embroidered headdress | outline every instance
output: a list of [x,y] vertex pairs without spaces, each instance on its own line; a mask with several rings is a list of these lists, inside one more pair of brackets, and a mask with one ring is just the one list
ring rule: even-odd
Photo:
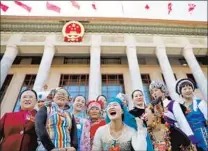
[[90,112],[88,111],[94,107],[97,107],[101,112],[101,106],[102,106],[100,101],[99,101],[91,100],[93,101],[89,101],[87,105],[87,112]]
[[181,79],[180,79],[177,81],[175,89],[177,94],[181,95],[181,90],[184,85],[185,84],[190,85],[192,88],[194,92],[195,88],[195,84],[194,83],[191,79],[185,78]]
[[149,91],[151,92],[153,88],[158,88],[159,89],[164,93],[165,93],[166,96],[168,96],[168,92],[167,88],[162,82],[158,81],[152,81],[150,85],[149,86]]

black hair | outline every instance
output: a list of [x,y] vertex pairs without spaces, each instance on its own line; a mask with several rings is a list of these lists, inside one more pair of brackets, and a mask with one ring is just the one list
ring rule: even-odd
[[73,99],[73,103],[76,99],[76,98],[80,96],[84,98],[85,100],[85,106],[87,103],[87,101],[85,96],[81,95],[76,95]]
[[28,89],[23,90],[19,95],[20,100],[22,95],[22,94],[27,91],[30,91],[34,93],[37,101],[37,99],[38,99],[36,91],[32,89],[26,88]]
[[[186,87],[184,86],[188,86],[192,87],[193,91],[194,89],[193,85],[188,82],[184,82],[180,85],[179,90],[180,95],[181,93],[182,88]],[[192,82],[194,85],[195,87],[195,84],[192,80]]]
[[103,96],[106,100],[107,103],[107,97],[104,95],[99,95],[96,99],[96,101],[98,101],[99,97]]
[[131,96],[133,100],[134,93],[138,91],[142,93],[143,96],[143,94],[142,90],[137,89],[133,91],[131,95]]

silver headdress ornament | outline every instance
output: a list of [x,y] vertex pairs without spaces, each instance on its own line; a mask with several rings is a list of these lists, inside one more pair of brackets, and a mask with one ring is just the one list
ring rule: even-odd
[[167,88],[164,84],[165,83],[163,83],[159,81],[152,81],[150,85],[149,86],[149,91],[151,92],[153,88],[155,88],[159,89],[164,93],[165,93],[166,96],[170,95],[169,94]]
[[177,94],[181,95],[181,86],[183,83],[187,83],[190,84],[193,89],[194,92],[195,88],[195,85],[192,80],[191,80],[187,78],[183,78],[185,79],[180,79],[176,82],[176,86],[175,89]]
[[38,99],[38,101],[46,101],[47,97],[49,93],[49,91],[42,91],[37,93]]
[[122,100],[126,100],[127,104],[127,107],[129,103],[129,99],[127,95],[122,93],[118,93],[116,96],[116,98],[118,98]]

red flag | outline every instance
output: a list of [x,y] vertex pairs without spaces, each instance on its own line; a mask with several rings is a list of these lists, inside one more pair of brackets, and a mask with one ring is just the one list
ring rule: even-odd
[[145,7],[146,11],[147,10],[150,8],[148,4],[146,4]]
[[195,4],[188,4],[188,8],[189,6],[188,11],[188,12],[192,13],[196,6]]
[[47,9],[50,10],[60,13],[61,9],[61,8],[55,5],[50,3],[47,1],[46,6]]
[[71,1],[73,7],[78,8],[76,9],[80,9],[80,4],[79,6],[78,2],[74,1]]
[[1,10],[3,10],[5,13],[7,11],[9,7],[5,5],[0,2],[0,6]]
[[31,12],[31,9],[33,9],[29,6],[19,1],[16,0],[14,1],[15,3],[16,4],[24,9],[29,12]]
[[169,15],[172,10],[172,3],[170,1],[168,4],[168,13]]
[[94,1],[92,4],[92,7],[95,11],[97,9]]

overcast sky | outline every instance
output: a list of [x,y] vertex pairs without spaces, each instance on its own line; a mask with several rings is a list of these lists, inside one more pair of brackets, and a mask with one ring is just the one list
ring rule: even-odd
[[[71,5],[70,1],[50,1],[50,3],[57,5],[61,8],[61,14],[46,9],[46,1],[20,1],[32,7],[32,11],[29,13],[25,10],[18,6],[12,1],[0,1],[6,5],[10,8],[5,12],[1,11],[1,15],[8,15],[43,16],[70,16],[103,17],[118,17],[141,18],[159,19],[182,20],[203,21],[207,21],[207,1],[99,1],[95,1],[97,9],[96,11],[92,9],[92,5],[91,5],[93,1],[77,1],[80,5],[80,10],[78,10]],[[188,6],[189,2],[197,5],[191,15],[188,11]],[[173,5],[171,14],[168,15],[167,3],[172,2]],[[145,11],[145,5],[149,3],[150,9]],[[124,15],[122,11],[122,6],[123,4]]]

